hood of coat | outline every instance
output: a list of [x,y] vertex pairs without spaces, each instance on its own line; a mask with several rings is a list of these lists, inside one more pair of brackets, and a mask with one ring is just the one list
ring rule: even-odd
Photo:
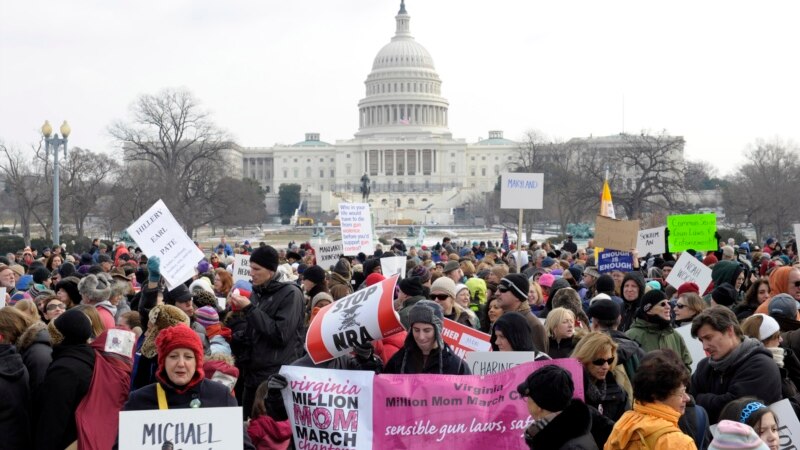
[[0,344],[0,377],[11,381],[15,381],[22,377],[27,373],[21,355],[18,354],[14,346],[10,344]]
[[50,337],[47,326],[44,322],[39,321],[28,327],[18,339],[16,345],[19,352],[24,352],[34,344],[37,343],[45,344],[49,347],[51,346]]

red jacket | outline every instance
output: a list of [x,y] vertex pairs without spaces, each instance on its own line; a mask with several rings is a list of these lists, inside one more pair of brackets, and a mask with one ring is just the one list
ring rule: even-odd
[[278,422],[266,415],[262,415],[257,418],[251,420],[248,426],[247,432],[254,446],[259,450],[287,450],[291,442],[292,430],[288,420]]

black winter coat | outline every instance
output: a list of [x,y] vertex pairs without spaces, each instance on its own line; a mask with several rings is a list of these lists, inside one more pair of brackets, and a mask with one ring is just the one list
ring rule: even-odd
[[633,377],[641,362],[645,354],[639,343],[629,338],[622,332],[615,330],[609,330],[605,332],[618,344],[617,352],[618,364],[624,367],[630,381]]
[[242,309],[247,325],[244,333],[232,336],[234,341],[246,349],[248,364],[245,368],[244,381],[245,386],[254,389],[271,375],[278,372],[282,365],[292,363],[303,354],[305,298],[299,287],[294,284],[280,282],[276,277],[262,285],[254,287],[250,305]]
[[526,430],[525,440],[531,450],[598,450],[598,446],[590,432],[592,421],[590,410],[588,406],[579,400],[573,400],[567,407],[542,429],[531,437]]
[[53,347],[53,361],[48,369],[35,401],[37,416],[35,430],[47,430],[35,434],[35,449],[40,450],[62,450],[78,438],[75,420],[75,413],[80,403],[89,390],[95,363],[95,352],[88,344],[70,345],[63,344]]
[[552,359],[569,358],[573,351],[575,346],[574,338],[563,339],[559,342],[550,336],[547,353]]
[[52,361],[52,349],[49,333],[47,329],[47,325],[42,322],[37,322],[29,327],[18,339],[16,343],[17,348],[22,357],[29,374],[29,384],[31,392],[38,392],[38,388],[44,380],[48,368]]
[[30,406],[28,373],[21,356],[11,344],[0,344],[0,392],[4,398],[0,404],[0,435],[2,439],[0,443],[0,448],[7,449],[21,449],[30,448]]
[[600,413],[614,422],[618,420],[627,409],[628,400],[628,396],[625,390],[617,384],[613,371],[609,371],[604,382],[605,386],[598,384],[594,378],[584,368],[584,388],[586,404],[591,406],[597,408]]
[[413,335],[409,333],[406,339],[405,345],[389,360],[384,368],[383,373],[394,374],[439,374],[462,375],[470,375],[471,372],[467,364],[459,357],[455,355],[446,343],[443,347],[432,350],[422,368],[422,354],[413,339]]

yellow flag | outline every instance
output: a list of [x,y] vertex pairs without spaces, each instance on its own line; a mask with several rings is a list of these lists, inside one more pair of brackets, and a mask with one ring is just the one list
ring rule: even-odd
[[605,180],[603,186],[601,198],[600,209],[600,215],[611,218],[615,218],[615,216],[611,193],[607,180]]

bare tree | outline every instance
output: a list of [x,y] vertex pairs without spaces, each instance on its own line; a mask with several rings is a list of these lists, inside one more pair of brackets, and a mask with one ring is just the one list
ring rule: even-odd
[[190,235],[196,227],[206,224],[211,220],[209,200],[214,192],[219,173],[223,173],[224,163],[224,150],[231,145],[225,133],[210,120],[209,113],[202,109],[198,101],[189,91],[180,89],[167,89],[156,95],[141,95],[132,106],[130,122],[117,121],[108,130],[122,144],[125,160],[130,163],[138,163],[150,168],[151,172],[146,182],[155,184],[161,197]]
[[109,182],[114,174],[119,168],[119,164],[107,155],[75,147],[70,152],[61,172],[61,179],[65,213],[74,225],[78,237],[84,237],[85,233],[84,227],[87,217],[96,210],[98,200],[110,191],[111,187]]
[[242,180],[229,177],[221,179],[212,201],[211,207],[213,216],[212,224],[220,224],[223,228],[223,234],[225,231],[225,227],[256,224],[260,224],[266,217],[265,194],[259,183],[255,180],[248,178]]
[[[17,213],[19,216],[22,234],[26,245],[30,245],[31,237],[31,226],[34,218],[34,214],[41,213],[42,208],[51,203],[52,190],[47,189],[47,176],[37,158],[27,156],[17,149],[10,148],[4,144],[0,143],[0,151],[2,155],[0,162],[0,167],[5,179],[6,189],[13,198]],[[45,226],[46,240],[50,237],[50,229]]]

